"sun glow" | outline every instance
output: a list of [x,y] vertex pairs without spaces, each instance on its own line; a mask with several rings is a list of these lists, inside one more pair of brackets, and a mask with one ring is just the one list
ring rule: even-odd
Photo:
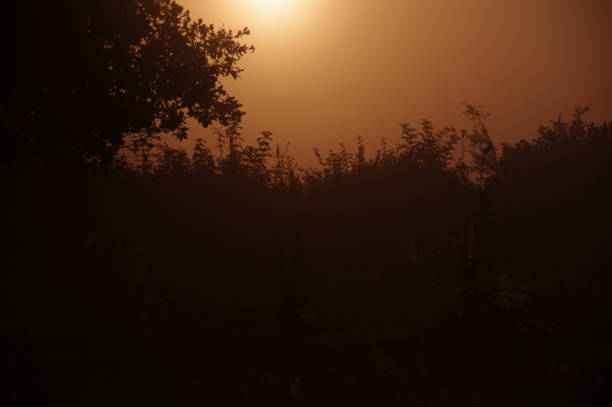
[[242,5],[247,8],[249,12],[261,18],[272,19],[289,17],[298,13],[303,5],[304,0],[241,0]]

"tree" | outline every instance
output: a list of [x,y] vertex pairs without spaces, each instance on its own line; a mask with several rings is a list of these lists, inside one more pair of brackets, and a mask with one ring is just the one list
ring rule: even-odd
[[504,145],[500,163],[502,179],[492,196],[497,204],[491,208],[490,218],[491,224],[488,240],[495,246],[495,252],[501,260],[512,264],[513,278],[529,287],[538,305],[540,315],[553,316],[565,324],[572,320],[583,324],[610,307],[609,296],[604,295],[612,288],[610,247],[612,247],[612,216],[609,208],[612,207],[612,160],[612,122],[594,123],[585,119],[588,108],[578,107],[570,119],[560,114],[557,119],[540,126],[536,138]]
[[[467,139],[468,143],[467,150],[470,156],[471,162],[466,165],[463,157],[464,153],[462,150],[462,155],[460,163],[464,165],[458,168],[460,172],[472,182],[483,194],[488,189],[498,172],[498,161],[497,150],[490,137],[485,121],[489,117],[488,113],[484,111],[484,106],[477,106],[469,104],[465,104],[465,109],[464,114],[472,123],[472,132],[462,131],[462,140]],[[463,142],[462,148],[467,148]]]
[[18,6],[16,78],[13,98],[2,107],[14,121],[16,146],[19,160],[40,163],[62,162],[72,166],[86,164],[103,165],[111,161],[129,134],[141,134],[145,141],[164,133],[183,139],[187,137],[187,118],[193,118],[205,127],[216,121],[222,125],[236,125],[242,118],[241,104],[227,93],[220,80],[226,77],[237,78],[240,72],[237,61],[254,48],[241,42],[250,31],[246,28],[236,32],[192,20],[188,11],[172,0],[102,0],[80,1],[60,0],[31,4],[25,1]]
[[[473,293],[477,296],[481,295],[481,285],[486,276],[484,274],[490,260],[486,246],[488,240],[491,199],[491,190],[499,173],[498,168],[498,157],[496,148],[490,136],[485,121],[489,116],[482,106],[477,106],[465,103],[464,115],[472,122],[472,131],[463,130],[461,134],[462,144],[461,158],[456,168],[459,175],[476,187],[478,195],[478,212],[474,219],[474,228],[471,275],[469,277],[469,284],[477,291]],[[466,164],[464,155],[466,149],[469,154],[469,160]],[[472,301],[471,306],[479,307],[478,301]],[[467,138],[467,146],[464,145]]]
[[447,127],[439,131],[434,131],[433,125],[429,120],[423,119],[421,123],[422,125],[422,131],[418,132],[407,123],[401,124],[402,144],[400,144],[400,148],[405,158],[417,163],[424,168],[446,169],[450,168],[456,144],[458,140],[457,131],[453,128]]

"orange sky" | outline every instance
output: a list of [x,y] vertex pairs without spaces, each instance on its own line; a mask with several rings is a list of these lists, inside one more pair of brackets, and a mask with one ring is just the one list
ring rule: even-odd
[[[247,114],[243,120],[244,133],[250,140],[261,130],[271,130],[276,140],[291,143],[291,150],[301,164],[314,165],[313,147],[326,151],[342,141],[352,148],[358,135],[364,136],[371,154],[383,136],[391,143],[398,141],[400,122],[418,123],[421,118],[430,118],[438,128],[447,125],[468,126],[461,114],[461,102],[486,105],[490,113],[489,126],[495,141],[510,141],[533,137],[538,124],[553,118],[560,112],[570,113],[576,105],[592,105],[589,120],[612,119],[612,2],[603,0],[280,0],[282,7],[273,0],[179,0],[195,18],[230,28],[250,27],[252,34],[247,40],[256,47],[255,53],[246,56],[241,65],[245,70],[238,81],[227,81],[227,87],[243,104]],[[193,125],[189,140],[211,133]]]

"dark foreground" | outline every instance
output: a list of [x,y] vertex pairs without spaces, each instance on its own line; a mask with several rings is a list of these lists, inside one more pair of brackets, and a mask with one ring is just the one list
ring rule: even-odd
[[606,405],[610,382],[610,350],[605,343],[598,343],[586,335],[581,338],[563,338],[553,332],[536,331],[539,327],[523,327],[531,332],[514,335],[493,328],[488,335],[472,335],[471,330],[478,328],[459,321],[451,326],[435,327],[400,338],[372,338],[350,339],[346,337],[315,336],[298,340],[271,338],[235,338],[222,340],[171,338],[76,339],[38,338],[36,342],[21,342],[8,364],[13,367],[13,390],[9,397],[18,404],[33,401],[38,405],[124,406],[226,406],[308,405],[313,406],[373,405],[396,406],[467,406]]

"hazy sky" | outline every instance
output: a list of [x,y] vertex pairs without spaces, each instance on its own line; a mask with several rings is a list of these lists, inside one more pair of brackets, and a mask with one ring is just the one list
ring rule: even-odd
[[[314,164],[313,147],[326,151],[343,141],[352,149],[357,135],[363,136],[371,154],[383,136],[391,143],[398,141],[400,122],[418,123],[421,118],[430,118],[438,128],[447,125],[468,126],[461,114],[461,102],[486,105],[490,113],[489,126],[495,141],[510,141],[533,137],[538,124],[554,118],[558,112],[570,113],[576,105],[592,105],[588,118],[595,121],[612,118],[612,1],[605,0],[208,0],[179,0],[195,18],[202,18],[205,22],[237,29],[248,25],[252,32],[246,41],[256,46],[256,51],[243,59],[241,65],[245,70],[238,81],[228,81],[227,88],[245,105],[244,132],[249,140],[261,130],[271,130],[278,141],[291,143],[291,150],[302,164]],[[207,133],[194,126],[190,140]]]

